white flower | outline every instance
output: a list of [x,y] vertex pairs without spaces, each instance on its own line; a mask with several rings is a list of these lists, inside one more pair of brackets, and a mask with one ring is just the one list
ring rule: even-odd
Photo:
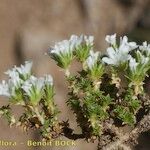
[[81,46],[81,44],[83,41],[83,35],[79,36],[75,35],[72,35],[70,39],[70,41],[75,48],[77,48],[80,44]]
[[29,81],[29,80],[25,82],[24,83],[22,86],[22,88],[27,94],[29,97],[31,95],[32,85]]
[[19,73],[20,74],[24,75],[32,73],[31,72],[31,70],[33,63],[29,61],[25,61],[25,65],[21,65],[21,66],[16,68],[16,69]]
[[37,90],[41,92],[42,89],[44,85],[45,81],[46,80],[42,77],[38,78],[38,79],[35,85],[37,89]]
[[45,80],[44,81],[45,85],[49,85],[52,86],[53,84],[53,79],[51,75],[45,75],[45,79],[44,77]]
[[128,40],[127,36],[122,37],[124,38],[121,37],[120,39],[120,43],[119,50],[123,52],[123,53],[127,53],[134,49],[138,47],[136,43],[137,42],[128,42]]
[[136,71],[137,65],[140,63],[137,63],[135,59],[132,57],[131,57],[129,61],[129,66],[131,71]]
[[32,84],[36,84],[34,83],[38,80],[37,79],[36,77],[32,75],[26,82],[28,82]]
[[7,72],[4,73],[7,74],[10,78],[8,82],[9,86],[12,87],[19,87],[23,81],[22,80],[21,78],[20,80],[19,74],[16,70],[16,67],[12,69],[7,71]]
[[17,69],[16,65],[15,67],[11,69],[4,73],[7,74],[9,77],[8,84],[9,92],[10,96],[11,96],[15,97],[16,95],[16,89],[19,89],[24,81],[21,79],[17,70]]
[[32,62],[28,61],[27,62],[26,60],[25,65],[21,65],[20,67],[13,66],[15,67],[5,72],[5,74],[7,74],[12,80],[16,80],[16,82],[20,82],[22,79],[22,77],[26,78],[26,76],[31,74]]
[[9,89],[10,95],[15,97],[16,95],[16,89],[19,89],[21,87],[22,81],[23,80],[16,81],[18,80],[9,79],[8,82]]
[[53,48],[49,51],[51,55],[52,54],[54,54],[52,53],[59,55],[65,54],[72,53],[72,52],[74,49],[74,43],[70,43],[72,42],[69,40],[63,40],[63,41],[56,43],[54,47],[51,47]]
[[[131,76],[133,79],[131,80],[134,80],[134,75],[140,78],[140,75],[142,78],[143,74],[145,76],[147,71],[149,70],[149,58],[144,56],[140,51],[137,51],[136,54],[136,59],[132,57],[130,58],[129,63],[129,68],[131,72]],[[133,78],[132,76],[133,74]]]
[[9,76],[12,80],[13,79],[19,76],[18,72],[16,70],[16,65],[15,67],[11,69],[6,71],[5,74]]
[[108,57],[104,57],[103,56],[102,61],[108,64],[114,65],[115,66],[119,66],[120,64],[125,62],[129,60],[131,56],[127,53],[123,53],[123,52],[117,49],[115,51],[112,47],[108,47],[110,48],[107,48],[107,51]]
[[[107,51],[108,57],[103,57],[102,61],[108,64],[111,64],[115,66],[118,66],[123,63],[127,62],[130,58],[131,56],[129,54],[130,51],[136,48],[137,48],[137,46],[135,42],[128,42],[128,38],[125,36],[122,38],[121,36],[120,41],[120,45],[117,47],[111,47],[107,48]],[[115,35],[109,36],[105,39],[108,39],[106,40],[114,44],[116,42],[115,39],[116,35],[114,34]]]
[[143,55],[142,54],[140,51],[137,51],[137,56],[138,54],[140,61],[139,59],[140,64],[145,65],[147,65],[149,62],[149,57],[146,57]]
[[93,46],[94,42],[94,36],[84,36],[84,39],[87,46]]
[[[82,47],[87,46],[88,48],[88,49],[92,47],[93,45],[94,37],[92,36],[86,36],[82,35],[78,36],[76,35],[72,35],[69,40],[64,40],[55,44],[53,48],[49,49],[48,53],[53,56],[54,56],[53,58],[57,61],[59,62],[61,59],[61,58],[65,57],[69,57],[69,54],[72,61],[73,56],[73,51],[76,50],[82,51],[84,48]],[[58,57],[57,59],[54,54],[55,54],[61,57],[59,61]],[[64,55],[67,54],[67,56]]]
[[84,43],[88,46],[93,46],[94,42],[93,44],[94,40],[94,37],[92,36],[86,36],[82,35],[78,36],[76,35],[72,35],[70,39],[70,41],[75,48],[78,48],[79,45],[83,45],[81,44]]
[[149,62],[149,57],[144,57],[144,55],[142,55],[141,60],[142,60],[141,63],[145,65]]
[[42,95],[44,87],[44,78],[40,77],[42,78],[37,78],[33,76],[32,76],[27,80],[26,80],[22,86],[22,88],[26,93],[27,96],[29,96],[29,102],[30,100],[31,104],[36,105],[37,105],[37,104],[40,100],[42,97]]
[[145,51],[149,54],[147,55],[150,55],[150,43],[149,45],[146,41],[142,43],[144,44],[141,46],[139,46],[139,49],[143,51]]
[[0,95],[10,97],[9,88],[9,87],[5,80],[4,79],[0,85]]
[[31,76],[27,81],[26,80],[22,86],[22,88],[27,94],[30,98],[34,98],[33,95],[39,95],[41,92],[44,85],[44,78],[40,77],[42,78],[37,78],[33,76]]
[[112,34],[114,35],[107,35],[105,38],[106,41],[112,45],[116,45],[116,34]]
[[91,55],[87,58],[86,63],[90,70],[91,69],[92,69],[97,61],[98,61],[99,53],[100,52],[96,52],[94,53],[91,49],[90,54]]

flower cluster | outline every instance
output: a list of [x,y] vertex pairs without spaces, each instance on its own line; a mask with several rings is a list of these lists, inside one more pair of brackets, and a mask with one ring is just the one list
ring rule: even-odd
[[75,54],[78,60],[82,62],[84,62],[87,58],[89,54],[89,51],[92,50],[93,46],[94,37],[93,36],[89,36],[88,38],[88,36],[84,36],[82,35],[78,37],[78,36],[73,35],[71,38],[74,42],[75,44],[76,42],[75,47]]
[[146,76],[148,76],[148,71],[150,68],[150,58],[146,56],[143,54],[142,53],[142,52],[138,50],[138,51],[135,52],[135,56],[137,57],[133,58],[132,55],[129,61],[129,69],[126,71],[127,77],[128,78],[130,82],[129,86],[134,86],[135,94],[137,95],[142,92],[143,92],[143,84],[144,84],[143,82]]
[[144,44],[140,46],[139,45],[139,49],[142,51],[146,52],[146,55],[149,56],[150,54],[150,43],[149,45],[146,41],[142,43]]
[[137,46],[135,42],[128,42],[128,38],[125,36],[120,38],[120,42],[119,46],[117,45],[116,40],[116,34],[109,36],[107,34],[106,39],[106,40],[110,45],[111,46],[107,48],[107,53],[108,57],[103,57],[103,59],[102,59],[105,63],[113,65],[118,67],[119,66],[123,64],[129,60],[130,58],[129,52],[135,49],[136,47],[137,49]]
[[94,53],[92,49],[89,53],[89,55],[85,62],[86,63],[89,74],[91,77],[92,78],[95,80],[99,80],[104,73],[104,66],[102,62],[101,63],[100,54],[101,53],[97,52]]
[[99,56],[99,52],[95,52],[95,54],[91,49],[90,54],[91,55],[87,58],[86,62],[89,69],[92,70],[92,69],[97,62],[98,62]]
[[[23,86],[22,84],[22,88],[26,93],[26,94],[29,98],[31,103],[36,105],[40,100],[41,100],[43,91],[48,84],[51,88],[53,86],[53,81],[51,76],[50,75],[46,75],[45,77],[36,78],[35,76],[30,76],[30,78],[24,82]],[[46,92],[48,93],[50,89],[50,88],[45,90],[47,91]]]
[[23,85],[24,81],[28,79],[29,78],[31,74],[32,62],[27,61],[26,60],[25,65],[21,65],[20,67],[16,67],[16,65],[13,69],[9,70],[6,72],[4,73],[6,74],[10,77],[9,78],[8,82],[4,81],[3,80],[1,84],[0,85],[0,89],[4,89],[0,91],[0,95],[6,96],[10,98],[13,101],[18,103],[22,102],[23,97],[21,96],[23,96],[21,90],[21,86]]
[[120,38],[120,42],[119,46],[118,46],[116,38],[116,34],[112,35],[108,35],[106,36],[106,40],[110,45],[111,46],[107,48],[107,58],[106,56],[102,58],[102,61],[107,64],[113,66],[111,67],[116,67],[120,70],[125,72],[124,73],[129,80],[130,83],[129,86],[134,86],[135,91],[136,95],[139,93],[141,93],[143,88],[142,85],[148,70],[149,70],[150,61],[149,60],[149,55],[150,45],[145,42],[144,42],[142,46],[138,46],[135,42],[128,42],[128,38],[125,36]]
[[[44,139],[45,138],[50,138],[55,134],[59,134],[60,131],[53,131],[53,126],[57,124],[58,124],[57,117],[58,111],[56,106],[54,103],[53,79],[51,75],[45,75],[44,77],[40,77],[38,78],[33,75],[31,71],[32,67],[32,62],[26,60],[25,64],[20,66],[21,67],[16,67],[16,66],[10,70],[9,69],[6,73],[9,77],[8,81],[3,80],[1,84],[0,85],[0,95],[8,97],[10,100],[8,101],[9,105],[7,106],[3,106],[0,110],[0,115],[1,115],[5,116],[8,121],[10,125],[15,124],[24,128],[25,129],[29,128],[32,126],[39,129]],[[17,118],[18,117],[12,115],[11,110],[10,104],[16,105],[20,105],[25,109],[23,113]]]
[[[49,86],[52,87],[53,85],[53,80],[51,76],[49,75],[45,75],[45,77],[37,78],[31,74],[32,64],[32,62],[27,61],[26,60],[25,65],[21,65],[20,67],[16,67],[16,66],[10,70],[4,73],[7,74],[9,77],[9,79],[7,83],[4,79],[0,85],[0,95],[6,96],[10,98],[10,100],[14,102],[14,103],[21,104],[19,103],[23,104],[28,101],[26,99],[28,98],[28,100],[30,103],[34,105],[38,103],[42,97],[43,96],[43,92],[41,91],[44,91],[45,87]],[[47,89],[48,90],[51,88]],[[48,93],[47,90],[46,92]]]
[[61,68],[67,69],[69,66],[74,57],[74,53],[76,53],[76,55],[78,58],[79,59],[85,61],[85,60],[88,56],[89,52],[91,49],[93,45],[93,40],[94,40],[93,36],[85,36],[81,35],[81,36],[72,35],[69,40],[64,40],[60,42],[56,43],[54,47],[50,48],[49,52],[48,52],[51,57],[57,62],[58,66],[63,67]]

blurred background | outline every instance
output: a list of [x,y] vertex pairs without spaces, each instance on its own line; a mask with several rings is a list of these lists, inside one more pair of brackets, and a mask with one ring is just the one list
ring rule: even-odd
[[[65,103],[66,97],[66,85],[64,81],[64,76],[61,71],[49,57],[44,55],[48,48],[53,45],[58,41],[68,39],[73,34],[81,35],[79,34],[94,35],[95,37],[95,49],[104,52],[107,45],[106,44],[104,39],[107,34],[112,34],[117,33],[118,36],[129,35],[130,40],[134,40],[139,43],[146,40],[146,41],[150,42],[150,0],[0,0],[0,79],[5,79],[5,76],[3,72],[15,65],[19,65],[26,60],[33,60],[33,71],[38,76],[42,76],[43,74],[50,73],[54,77],[56,94],[55,99],[58,106],[62,112],[60,119],[66,120],[69,118],[71,126],[76,129],[75,119]],[[29,139],[40,140],[38,132],[29,132],[28,134],[24,133],[19,129],[10,129],[7,124],[3,119],[0,119],[0,140],[10,140],[20,142],[24,142]],[[62,149],[67,150],[78,150],[82,149],[91,150],[96,150],[96,144],[87,143],[83,140],[76,142],[76,146],[72,147],[53,147],[57,150]],[[139,150],[149,150],[148,144],[149,133],[139,138],[144,139],[145,143],[140,143],[136,149]],[[20,150],[34,149],[38,150],[47,149],[52,149],[51,147],[45,148],[40,147],[30,148],[25,145],[27,144],[19,144],[13,149]],[[1,98],[0,101],[0,105],[7,104],[7,99]],[[13,109],[17,115],[22,111],[18,107]],[[14,147],[0,147],[0,150],[6,149],[10,150]],[[73,70],[77,70],[78,66],[73,64]]]

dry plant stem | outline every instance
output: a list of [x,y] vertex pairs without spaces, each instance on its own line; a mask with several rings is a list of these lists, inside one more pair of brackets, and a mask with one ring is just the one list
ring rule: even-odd
[[34,112],[41,123],[42,124],[44,124],[44,118],[41,116],[39,111],[37,107],[32,107],[31,105],[30,109]]
[[119,146],[120,147],[124,150],[131,150],[131,147],[130,149],[129,145],[133,145],[137,144],[137,139],[142,132],[145,132],[150,130],[150,110],[149,113],[146,115],[144,117],[130,133],[128,133],[124,134],[120,132],[118,135],[118,133],[115,135],[119,136],[116,138],[119,138],[115,141],[110,143],[111,144],[106,144],[106,146],[100,147],[98,147],[98,150],[117,150]]
[[70,72],[68,68],[65,70],[65,74],[67,78],[68,77],[70,76]]
[[94,81],[94,89],[97,90],[99,89],[101,82],[102,81]]

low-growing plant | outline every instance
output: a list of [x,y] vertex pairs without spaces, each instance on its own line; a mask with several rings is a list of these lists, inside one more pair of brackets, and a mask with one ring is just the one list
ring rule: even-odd
[[[75,115],[77,124],[81,129],[81,133],[79,134],[74,133],[74,130],[70,128],[69,121],[63,121],[58,119],[58,117],[61,112],[55,102],[55,93],[52,75],[46,75],[43,77],[38,78],[33,75],[32,70],[32,62],[26,60],[25,64],[19,67],[15,67],[5,73],[9,78],[6,82],[4,79],[0,85],[0,95],[8,97],[8,105],[0,107],[0,115],[7,119],[10,126],[21,126],[26,132],[30,129],[38,129],[40,132],[43,139],[48,140],[54,139],[60,136],[65,136],[70,139],[84,139],[88,142],[93,142],[98,139],[99,142],[98,149],[116,149],[120,147],[125,148],[123,149],[129,148],[129,144],[134,145],[140,133],[150,130],[150,102],[149,97],[144,88],[145,80],[149,75],[150,67],[150,45],[145,42],[141,45],[138,45],[134,42],[128,42],[128,38],[126,36],[122,37],[118,41],[116,38],[116,34],[112,35],[107,35],[105,39],[109,45],[106,54],[102,54],[98,51],[94,53],[94,37],[81,35],[81,36],[72,35],[70,39],[59,42],[53,47],[50,48],[47,53],[56,63],[60,67],[64,70],[64,74],[68,85],[68,98],[66,102]],[[70,73],[70,67],[73,60],[76,60],[82,64],[82,69],[74,74]],[[22,106],[23,111],[18,118],[12,112],[12,105],[17,105]],[[130,133],[124,134],[122,130],[123,126],[131,126],[132,129]]]

